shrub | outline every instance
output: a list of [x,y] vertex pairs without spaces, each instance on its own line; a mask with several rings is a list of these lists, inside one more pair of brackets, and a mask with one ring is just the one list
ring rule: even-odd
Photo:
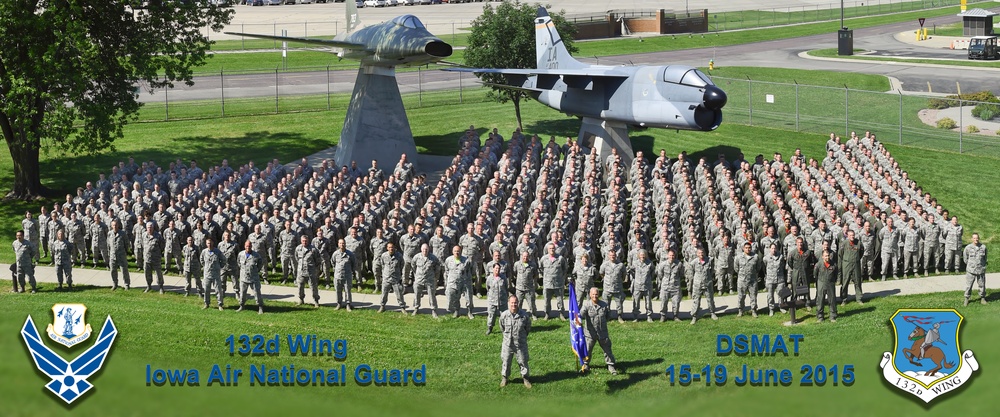
[[938,128],[943,129],[953,129],[957,127],[957,122],[952,119],[946,117],[938,120],[936,124]]
[[973,125],[969,125],[966,129],[968,133],[978,133],[981,131],[980,130],[977,126]]
[[990,91],[983,91],[979,92],[957,95],[949,95],[944,98],[932,98],[928,100],[928,108],[933,109],[943,109],[960,105],[959,104],[959,100],[965,101],[990,102],[1000,103],[1000,100]]
[[1000,114],[1000,104],[988,103],[979,103],[973,108],[972,113],[973,116],[981,120],[987,121],[992,119]]

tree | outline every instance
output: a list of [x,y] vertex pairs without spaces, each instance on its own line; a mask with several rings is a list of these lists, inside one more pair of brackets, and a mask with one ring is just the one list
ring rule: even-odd
[[[476,68],[494,68],[527,69],[536,67],[535,29],[534,20],[541,5],[537,3],[533,5],[517,2],[503,2],[494,9],[490,4],[484,5],[483,14],[473,21],[464,56],[466,65]],[[522,125],[520,102],[531,98],[526,92],[499,86],[505,82],[502,74],[481,74],[480,78],[485,83],[490,84],[490,97],[500,103],[513,102],[518,126]],[[572,54],[578,50],[573,43],[573,37],[576,33],[576,27],[566,21],[564,10],[556,14],[550,14],[566,48]]]
[[14,163],[14,184],[6,198],[27,199],[43,196],[47,190],[40,182],[39,152],[45,147],[80,153],[95,153],[114,148],[113,142],[122,136],[123,125],[134,120],[140,107],[137,84],[151,90],[173,86],[174,81],[192,85],[192,68],[204,63],[211,42],[203,32],[206,28],[218,31],[231,20],[234,11],[202,0],[107,0],[95,1],[73,0],[0,0],[0,127]]

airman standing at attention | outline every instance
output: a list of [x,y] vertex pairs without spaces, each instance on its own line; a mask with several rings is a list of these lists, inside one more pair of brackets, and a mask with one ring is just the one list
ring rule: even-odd
[[[63,230],[58,230],[55,239],[50,245],[51,256],[55,266],[59,291],[63,288],[64,275],[69,289],[72,289],[73,246],[71,242],[67,239]],[[24,284],[22,280],[21,284],[22,288]],[[34,283],[31,285],[34,287]]]
[[544,300],[544,320],[550,319],[551,304],[552,298],[557,298],[556,304],[558,317],[562,320],[566,320],[563,316],[564,310],[563,295],[565,284],[565,278],[566,262],[564,257],[556,253],[556,247],[551,244],[547,246],[548,253],[542,257],[540,264],[542,273]]
[[382,291],[380,305],[378,312],[383,312],[388,298],[389,291],[395,292],[401,312],[405,315],[407,307],[403,298],[403,294],[402,275],[404,263],[402,255],[397,249],[393,241],[386,244],[386,252],[382,254],[378,261],[380,265],[382,273]]
[[130,280],[127,257],[128,239],[126,232],[121,229],[121,224],[118,219],[112,221],[112,227],[108,234],[109,262],[108,262],[113,284],[112,290],[118,289],[118,270],[121,269],[123,277],[125,290],[130,289]]
[[223,304],[224,292],[222,288],[221,275],[221,270],[225,261],[223,253],[216,247],[213,238],[207,236],[204,241],[206,246],[202,251],[200,257],[200,262],[202,266],[202,284],[204,288],[203,300],[204,300],[203,310],[208,308],[213,286],[215,287],[217,295],[217,305],[219,310],[223,311]]
[[339,239],[337,243],[337,248],[333,253],[331,257],[334,284],[337,294],[335,310],[346,306],[347,311],[352,311],[352,282],[354,275],[354,268],[357,263],[356,258],[353,252],[347,249],[345,239]]
[[835,289],[837,273],[837,265],[831,260],[831,254],[829,250],[824,250],[822,256],[822,260],[816,264],[814,275],[817,281],[817,293],[816,297],[817,309],[816,317],[818,322],[824,321],[825,303],[830,303],[831,312],[830,317],[832,322],[836,322],[837,314],[837,306],[835,296]]
[[981,305],[986,303],[985,269],[987,265],[987,249],[985,245],[980,242],[980,237],[978,233],[972,234],[972,243],[965,247],[963,254],[963,259],[966,265],[966,289],[964,294],[965,298],[964,305],[968,305],[973,286],[978,284]]
[[632,285],[633,307],[632,313],[634,321],[638,321],[639,313],[639,304],[641,300],[645,302],[646,318],[647,322],[652,322],[652,290],[653,284],[652,282],[656,267],[656,264],[649,259],[646,251],[641,249],[638,252],[638,262],[632,267],[633,277]]
[[491,334],[496,321],[497,315],[500,314],[501,306],[501,300],[508,295],[507,284],[507,277],[501,273],[501,265],[497,263],[492,267],[490,272],[486,279],[487,295],[487,335]]
[[308,235],[300,235],[300,245],[295,248],[295,260],[294,264],[296,269],[295,278],[298,289],[299,305],[304,304],[305,292],[305,284],[309,284],[312,295],[314,307],[319,308],[319,302],[318,283],[319,267],[321,262],[320,255],[317,249],[310,244]]
[[528,300],[528,310],[530,315],[534,317],[536,313],[536,293],[538,274],[538,268],[534,261],[530,259],[530,250],[522,250],[520,260],[514,264],[516,295],[519,301],[518,308],[521,308],[520,301]]
[[156,232],[154,223],[147,223],[145,232],[141,235],[141,249],[143,253],[142,259],[143,263],[143,269],[147,285],[146,289],[142,292],[150,292],[153,280],[153,274],[155,273],[160,294],[164,293],[163,286],[163,261],[164,241],[160,234]]
[[625,322],[622,316],[624,299],[623,288],[623,284],[624,276],[626,272],[625,265],[617,259],[617,255],[615,251],[609,251],[608,258],[600,268],[600,272],[602,276],[603,288],[603,300],[609,307],[612,301],[617,301],[617,318],[619,322]]
[[786,285],[785,260],[777,243],[770,245],[768,254],[764,257],[765,277],[765,291],[767,295],[767,300],[769,312],[769,316],[773,316],[776,307],[775,298],[778,289]]
[[245,305],[248,292],[251,288],[254,292],[258,308],[258,314],[263,314],[263,297],[261,290],[260,276],[265,264],[261,256],[253,250],[254,243],[249,240],[244,243],[245,251],[238,254],[237,259],[239,271],[240,284],[239,295],[239,307],[236,311],[242,311]]
[[742,317],[745,305],[744,301],[745,297],[749,297],[752,317],[757,317],[757,278],[760,268],[760,260],[756,252],[752,251],[752,244],[748,242],[743,244],[742,253],[736,256],[735,261],[735,269],[737,277],[738,309],[739,311],[737,315]]
[[413,256],[414,272],[414,280],[413,289],[415,297],[414,304],[414,308],[412,314],[416,315],[421,305],[422,294],[426,292],[428,296],[433,318],[437,318],[437,303],[436,298],[437,278],[440,274],[441,264],[438,257],[431,253],[431,249],[429,244],[425,243],[420,246],[420,252]]
[[715,307],[713,289],[713,261],[705,253],[704,247],[697,247],[697,257],[690,263],[693,270],[692,308],[691,312],[692,318],[691,324],[695,324],[700,314],[700,303],[702,295],[706,296],[708,300],[708,308],[714,321],[719,319],[714,311]]
[[657,267],[657,279],[660,290],[660,299],[661,303],[660,316],[660,321],[665,323],[668,304],[669,302],[674,321],[680,321],[678,315],[681,296],[681,286],[684,274],[684,265],[676,256],[676,250],[670,249],[667,253],[666,262],[659,263]]
[[502,367],[501,371],[502,379],[500,384],[501,388],[507,385],[510,371],[512,356],[516,358],[525,387],[530,388],[532,383],[528,380],[529,372],[528,362],[529,358],[527,339],[529,331],[530,333],[532,317],[520,310],[518,306],[519,302],[516,296],[509,296],[508,301],[508,310],[501,313],[499,321],[503,336],[501,352]]
[[[595,342],[599,343],[604,353],[604,358],[609,372],[613,375],[617,375],[617,371],[614,365],[616,362],[612,350],[612,345],[609,335],[607,325],[609,318],[609,309],[607,303],[598,299],[598,289],[594,287],[590,289],[589,298],[582,306],[577,321],[577,325],[583,326],[585,330],[585,337],[588,349],[591,359],[594,355],[594,349]],[[586,364],[589,368],[589,359]]]

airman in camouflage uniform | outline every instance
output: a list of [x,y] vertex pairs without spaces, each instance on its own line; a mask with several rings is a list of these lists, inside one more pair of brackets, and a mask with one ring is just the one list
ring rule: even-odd
[[425,243],[421,245],[420,252],[413,256],[414,278],[413,290],[415,295],[413,315],[416,315],[421,305],[421,299],[424,292],[428,295],[432,312],[432,317],[437,318],[437,307],[436,297],[437,277],[440,276],[441,263],[438,257],[431,252],[430,245]]
[[640,300],[645,301],[646,318],[647,322],[652,322],[652,303],[653,277],[655,273],[656,264],[649,259],[646,251],[640,249],[638,253],[638,260],[635,265],[631,267],[633,276],[632,283],[633,308],[632,311],[634,321],[638,321]]
[[544,308],[544,317],[546,321],[550,318],[551,302],[554,297],[557,298],[558,317],[563,320],[564,305],[563,290],[565,286],[565,279],[566,263],[564,257],[556,253],[556,247],[553,245],[549,245],[547,254],[543,256],[540,262],[543,284]]
[[258,308],[258,314],[263,314],[263,297],[261,290],[260,276],[265,266],[263,259],[258,253],[253,250],[253,243],[248,239],[244,245],[245,251],[238,254],[237,258],[240,282],[239,295],[239,308],[236,310],[241,312],[245,305],[248,292],[251,288],[255,295]]
[[666,261],[658,263],[656,271],[657,279],[660,291],[659,297],[661,302],[660,315],[660,321],[665,323],[668,304],[669,303],[671,307],[670,311],[673,315],[673,321],[680,321],[678,315],[681,296],[681,287],[684,274],[684,264],[677,259],[675,250],[671,249],[667,253]]
[[603,288],[603,301],[610,307],[610,303],[616,300],[618,305],[616,312],[617,316],[619,322],[624,322],[622,315],[624,298],[623,289],[623,284],[626,268],[624,264],[617,259],[616,252],[612,251],[608,253],[608,258],[600,268],[600,272],[602,276]]
[[117,219],[112,222],[112,227],[108,234],[109,267],[113,284],[112,290],[118,289],[118,270],[121,269],[123,277],[125,290],[128,290],[130,286],[130,280],[127,259],[128,238],[126,232],[121,229],[121,224]]
[[538,268],[534,261],[530,260],[530,251],[526,250],[521,253],[521,259],[514,264],[515,290],[518,301],[519,301],[518,308],[521,308],[520,301],[529,300],[528,306],[530,315],[534,317],[536,313],[536,304],[535,300],[538,275]]
[[378,262],[381,266],[382,274],[382,295],[378,312],[383,312],[388,298],[389,291],[394,292],[401,312],[405,315],[407,306],[403,297],[404,290],[402,283],[402,275],[404,262],[402,255],[396,248],[395,243],[389,242],[386,246],[386,252],[379,258]]
[[987,304],[986,297],[985,272],[987,264],[987,249],[985,245],[980,242],[980,238],[978,233],[972,234],[972,243],[966,246],[963,252],[963,259],[966,265],[966,289],[964,295],[965,298],[964,305],[968,305],[971,295],[973,286],[978,284],[980,299],[981,304]]
[[[51,254],[56,270],[58,285],[58,290],[63,288],[64,275],[68,288],[72,289],[73,245],[65,236],[64,232],[61,229],[57,234],[56,238],[50,246]],[[23,282],[20,284],[23,286]]]
[[143,253],[143,270],[147,284],[147,288],[143,291],[148,293],[151,289],[153,280],[153,273],[155,272],[160,293],[163,294],[163,278],[162,257],[164,244],[161,235],[155,231],[155,225],[151,223],[146,225],[146,230],[141,237],[142,242],[141,246]]
[[[607,323],[610,317],[608,304],[604,301],[598,299],[598,289],[595,287],[590,289],[589,298],[581,307],[580,314],[577,320],[577,325],[583,326],[585,330],[585,337],[591,359],[594,355],[594,349],[595,342],[599,343],[604,353],[604,358],[609,371],[612,375],[616,375],[617,371],[614,366],[616,362],[612,350],[612,344],[608,334]],[[585,365],[589,367],[589,359]]]
[[500,315],[500,325],[503,335],[501,354],[502,363],[501,368],[502,379],[500,384],[501,388],[507,385],[511,364],[511,359],[516,356],[523,382],[526,387],[530,388],[528,359],[529,360],[527,337],[531,327],[532,316],[519,310],[517,297],[511,295],[508,300],[508,309]]
[[314,307],[319,308],[318,275],[321,261],[319,251],[310,244],[308,236],[302,235],[300,238],[300,244],[295,249],[295,259],[294,263],[296,270],[295,279],[298,290],[299,305],[304,304],[305,292],[305,287],[308,282],[312,295]]
[[706,296],[708,300],[708,308],[714,321],[718,319],[714,311],[715,309],[713,289],[713,263],[712,259],[707,256],[703,248],[699,247],[697,250],[697,257],[689,264],[693,271],[692,280],[693,284],[692,301],[692,308],[691,312],[692,318],[691,324],[695,324],[700,314],[700,303],[702,295]]
[[507,278],[501,272],[501,266],[495,263],[486,279],[487,295],[487,335],[491,334],[496,321],[497,316],[501,311],[501,303],[503,299],[509,295],[507,288]]
[[591,255],[587,253],[582,253],[574,268],[574,274],[575,278],[574,282],[577,307],[579,309],[589,294],[589,289],[594,287],[598,272],[597,268],[590,260]]
[[19,282],[20,288],[19,292],[25,292],[25,277],[26,275],[32,288],[31,293],[36,293],[36,283],[34,275],[34,266],[33,261],[36,257],[37,248],[32,245],[30,241],[24,239],[24,231],[16,231],[16,238],[12,245],[15,256],[15,273],[16,277],[15,284],[15,290]]
[[334,309],[338,309],[345,306],[348,312],[352,310],[352,284],[354,268],[357,263],[354,253],[346,248],[346,239],[339,239],[337,250],[334,251],[331,257],[331,261],[333,272],[333,277],[337,294],[337,304]]
[[232,234],[228,231],[223,233],[223,240],[219,243],[218,248],[223,254],[224,258],[224,262],[220,275],[222,292],[226,292],[228,279],[232,279],[234,286],[234,293],[235,298],[240,299],[240,295],[238,292],[240,288],[237,255],[239,251],[238,244],[233,238]]
[[192,236],[188,236],[186,245],[182,248],[183,264],[183,275],[186,281],[185,292],[185,296],[189,296],[192,288],[192,279],[196,284],[199,296],[203,296],[204,292],[201,279],[198,278],[202,274],[200,257],[201,253],[201,248],[196,245]]
[[203,310],[208,308],[213,286],[216,290],[218,310],[223,311],[223,307],[224,291],[222,287],[221,276],[221,270],[225,262],[225,258],[222,252],[216,247],[213,238],[207,236],[204,241],[206,246],[202,251],[200,255],[200,263],[202,266],[202,284],[204,288],[203,299],[204,303]]
[[471,279],[473,267],[469,258],[461,256],[462,250],[461,246],[457,245],[453,247],[452,256],[442,262],[445,270],[445,276],[446,294],[448,301],[448,310],[457,318],[459,314],[459,305],[460,295],[466,295],[468,314],[469,319],[473,319],[473,314],[472,310],[473,306],[471,289],[466,282]]
[[778,244],[772,244],[763,260],[765,272],[765,291],[767,295],[767,301],[769,312],[769,316],[773,316],[776,307],[775,296],[779,288],[783,287],[787,284],[785,271],[786,263]]
[[738,316],[742,316],[745,305],[744,301],[745,297],[749,297],[752,317],[757,317],[757,278],[761,265],[760,260],[756,252],[752,251],[752,245],[748,242],[743,244],[743,250],[735,259],[735,270],[737,277],[738,309]]

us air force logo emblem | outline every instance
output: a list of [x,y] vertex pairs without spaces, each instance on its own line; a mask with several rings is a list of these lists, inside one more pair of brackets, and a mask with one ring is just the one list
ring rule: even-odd
[[956,389],[969,380],[973,372],[979,370],[979,365],[971,350],[961,351],[958,338],[959,329],[964,319],[955,309],[899,309],[891,319],[895,340],[893,352],[884,352],[880,364],[885,379],[900,389],[916,396],[928,403],[940,395]]
[[[94,386],[86,380],[101,369],[117,334],[117,330],[110,316],[107,317],[93,346],[71,361],[65,359],[45,345],[30,315],[29,314],[20,333],[37,368],[52,380],[44,386],[69,405]],[[85,305],[80,304],[58,304],[53,307],[55,321],[46,328],[50,338],[69,347],[86,340],[91,335],[91,327],[84,322]]]

